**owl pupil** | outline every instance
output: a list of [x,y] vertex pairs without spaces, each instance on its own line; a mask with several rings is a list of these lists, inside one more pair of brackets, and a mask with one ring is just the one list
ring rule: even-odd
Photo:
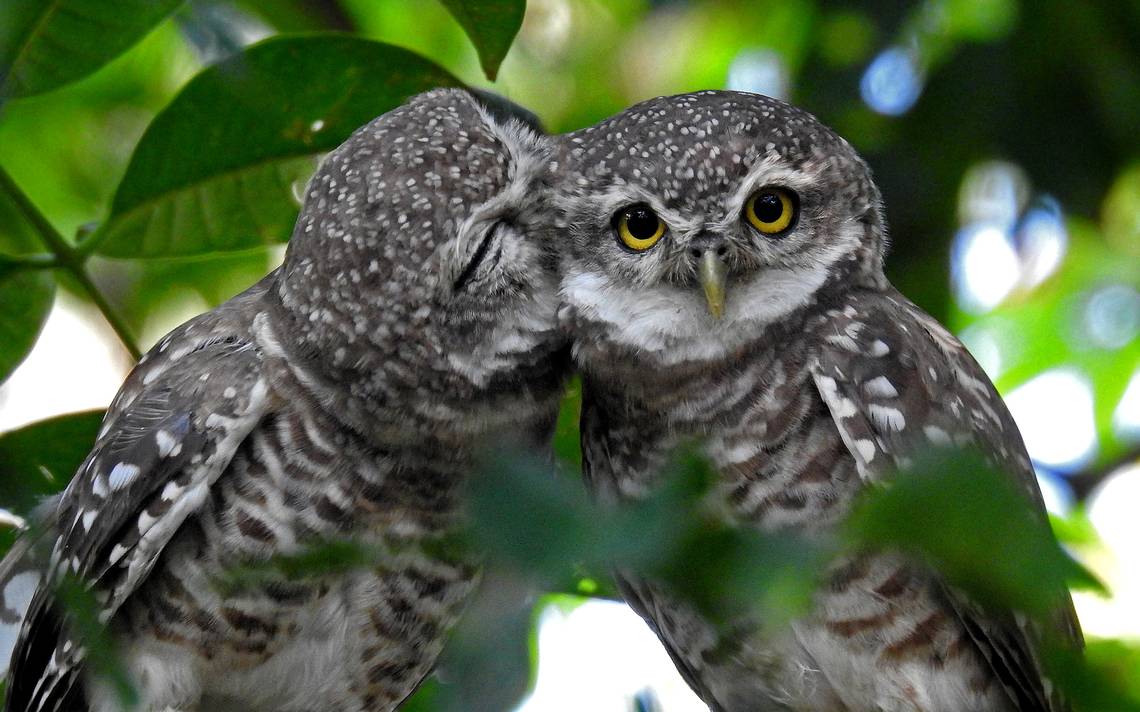
[[658,227],[658,218],[652,210],[643,207],[633,209],[627,214],[626,225],[629,232],[632,236],[638,239],[648,239],[652,237],[656,234]]
[[773,193],[762,193],[755,201],[753,208],[756,216],[761,222],[768,223],[773,223],[780,219],[783,212],[783,206],[778,196]]

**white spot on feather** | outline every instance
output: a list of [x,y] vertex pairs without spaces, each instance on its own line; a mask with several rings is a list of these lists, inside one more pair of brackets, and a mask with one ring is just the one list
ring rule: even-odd
[[160,457],[166,457],[172,453],[173,449],[178,442],[168,431],[159,429],[155,436],[159,454]]
[[112,564],[119,562],[128,551],[128,548],[120,544],[116,544],[113,548],[109,556],[109,563]]
[[950,445],[952,441],[948,433],[941,428],[933,425],[927,425],[923,427],[923,431],[929,441],[935,445],[944,446]]
[[864,389],[868,395],[880,398],[896,398],[898,394],[897,390],[886,376],[879,376],[864,383]]
[[[37,571],[24,571],[9,579],[3,590],[3,607],[17,615],[22,619],[39,583],[40,577]],[[9,662],[16,643],[21,626],[21,620],[10,623],[0,624],[0,676],[6,675]]]
[[816,380],[821,390],[827,395],[834,394],[837,390],[837,384],[834,378],[830,377],[831,376],[819,375]]
[[874,423],[880,428],[898,432],[903,430],[905,426],[905,418],[901,411],[895,408],[884,406],[877,404],[871,404],[868,408],[869,415]]
[[890,350],[888,345],[883,341],[877,338],[871,345],[869,351],[870,355],[876,357],[881,357],[889,354]]
[[140,472],[140,468],[136,465],[125,463],[118,463],[111,471],[108,478],[109,484],[112,491],[117,491],[131,484]]
[[855,405],[850,399],[839,396],[835,396],[833,404],[833,416],[836,418],[849,418],[857,414],[857,409]]
[[173,501],[180,495],[183,489],[173,480],[167,482],[160,495],[161,499],[168,501]]
[[23,571],[10,578],[3,590],[3,602],[6,609],[23,614],[27,607],[38,585],[40,578],[39,572],[34,571]]
[[866,439],[857,439],[853,444],[863,460],[868,463],[872,462],[875,456],[877,448],[872,440]]
[[90,532],[95,519],[98,513],[97,510],[92,509],[84,511],[81,517],[82,524],[85,532]]
[[830,343],[851,352],[856,353],[859,351],[858,343],[853,339],[845,334],[832,334],[827,336],[825,340]]

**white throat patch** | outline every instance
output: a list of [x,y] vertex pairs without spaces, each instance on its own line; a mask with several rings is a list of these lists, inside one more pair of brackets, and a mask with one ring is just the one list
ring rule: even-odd
[[710,315],[703,295],[697,287],[689,288],[670,286],[639,287],[617,283],[598,273],[570,274],[563,282],[561,296],[565,305],[575,310],[587,320],[608,326],[607,341],[636,350],[652,352],[667,363],[715,359],[753,339],[766,327],[806,303],[827,278],[826,267],[800,271],[769,269],[756,274],[748,284],[730,284],[724,316],[718,321]]
[[620,282],[601,272],[582,272],[569,268],[561,286],[564,319],[573,319],[573,311],[583,320],[604,325],[606,332],[601,340],[637,351],[651,352],[665,365],[695,360],[714,360],[755,339],[768,327],[809,302],[828,277],[834,264],[852,254],[860,233],[856,225],[849,225],[839,233],[826,251],[810,264],[794,267],[775,267],[759,270],[747,276],[746,281],[730,281],[726,290],[725,313],[719,321],[709,314],[705,299],[699,288],[670,285],[641,286]]

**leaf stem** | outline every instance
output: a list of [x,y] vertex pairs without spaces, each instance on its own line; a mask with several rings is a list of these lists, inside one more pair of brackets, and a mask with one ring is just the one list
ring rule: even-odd
[[[140,359],[141,351],[122,316],[118,313],[91,279],[86,267],[87,254],[82,254],[59,233],[13,180],[4,167],[0,164],[0,190],[7,194],[27,221],[35,230],[44,244],[54,255],[54,266],[67,270],[102,313],[134,360]],[[34,264],[42,261],[43,257],[34,255],[25,260]],[[43,267],[48,266],[42,263],[35,266]]]
[[141,357],[141,350],[125,321],[115,308],[109,303],[104,295],[92,281],[85,267],[81,264],[76,268],[68,268],[68,270],[78,283],[88,294],[93,302],[103,315],[130,354],[133,360],[138,361]]

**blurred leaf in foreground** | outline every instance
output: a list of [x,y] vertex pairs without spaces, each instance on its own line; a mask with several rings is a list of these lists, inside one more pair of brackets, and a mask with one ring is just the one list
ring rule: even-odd
[[850,541],[870,546],[894,548],[922,556],[952,582],[985,604],[1043,615],[1052,610],[1067,585],[1104,590],[1095,577],[1066,554],[1054,537],[1044,514],[1030,506],[1025,494],[1016,490],[1008,477],[973,452],[960,451],[924,458],[900,474],[889,486],[871,493],[853,512],[847,524]]
[[828,544],[793,535],[774,535],[738,527],[720,520],[705,501],[712,478],[706,461],[690,451],[680,453],[663,475],[664,483],[650,498],[610,508],[591,501],[580,481],[557,475],[548,463],[500,452],[472,480],[470,501],[476,546],[496,565],[525,573],[541,590],[564,590],[564,583],[585,571],[617,570],[660,581],[691,601],[715,622],[762,610],[800,612],[807,603],[821,569],[831,550]]
[[71,633],[86,651],[85,660],[92,670],[105,684],[109,684],[124,708],[130,711],[138,702],[138,695],[131,683],[126,669],[114,640],[109,634],[106,627],[99,619],[100,607],[94,595],[84,583],[68,576],[56,585],[55,598],[60,610],[66,611],[67,624]]
[[[1048,520],[1006,476],[973,452],[956,452],[920,461],[883,487],[869,490],[836,540],[742,529],[716,516],[709,465],[691,451],[682,453],[668,466],[655,495],[611,509],[591,502],[572,478],[556,475],[548,464],[499,452],[473,480],[470,500],[475,538],[493,566],[507,567],[548,590],[552,582],[566,580],[572,570],[613,570],[661,582],[692,603],[711,621],[730,631],[752,619],[775,627],[805,612],[828,563],[839,553],[873,547],[900,550],[928,562],[983,607],[1022,611],[1046,620],[1065,604],[1066,584],[1100,590],[1099,582],[1066,554],[1052,535]],[[1106,671],[1073,658],[1049,638],[1043,651],[1047,664],[1064,657],[1066,674],[1057,676],[1082,701]],[[1105,693],[1103,699],[1117,699],[1120,695]],[[1117,709],[1100,705],[1088,709]]]
[[1056,651],[1049,657],[1048,664],[1054,679],[1067,692],[1077,712],[1140,712],[1140,648],[1113,640],[1091,641],[1082,655],[1069,651]]
[[516,573],[491,567],[484,572],[477,594],[465,610],[448,641],[438,665],[433,712],[499,712],[516,708],[533,683],[532,637],[536,591],[526,579]]

